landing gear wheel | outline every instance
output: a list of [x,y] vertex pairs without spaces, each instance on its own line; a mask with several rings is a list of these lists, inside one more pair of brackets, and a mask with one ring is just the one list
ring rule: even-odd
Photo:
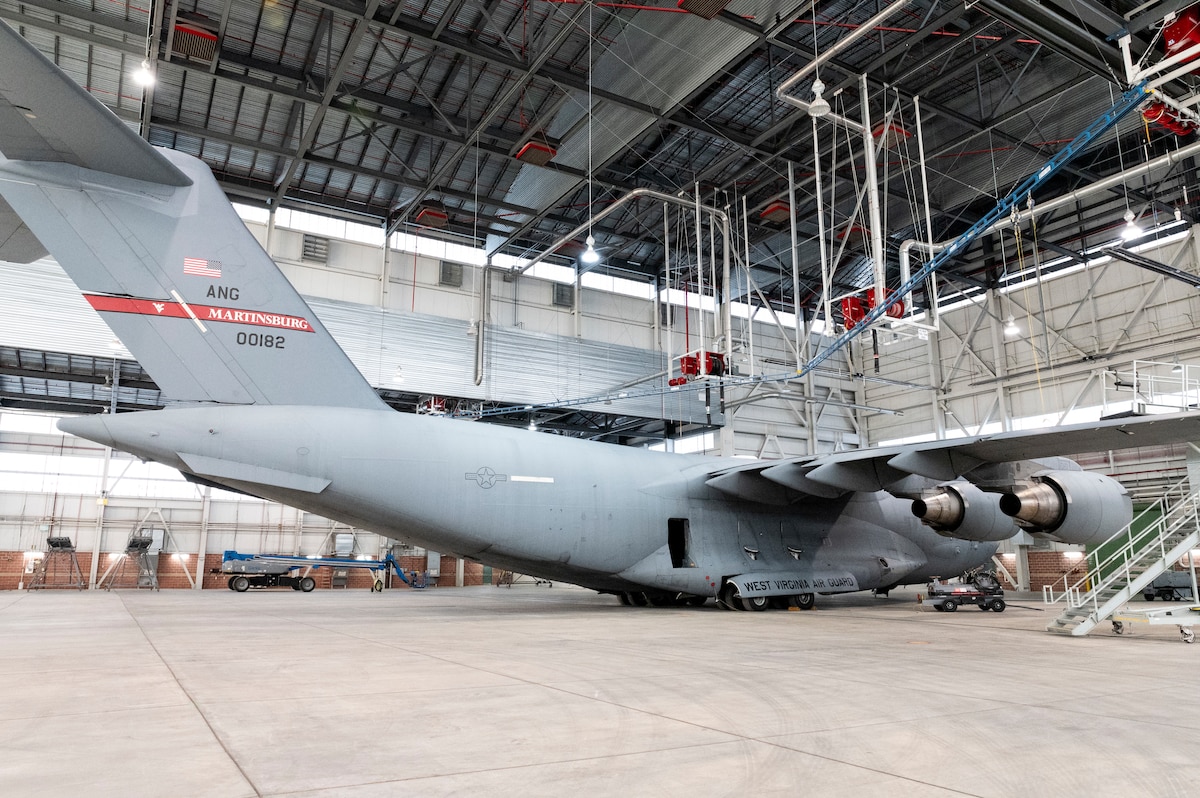
[[250,585],[249,580],[244,576],[236,576],[231,579],[230,587],[237,592],[246,592]]
[[766,610],[769,604],[769,597],[757,596],[759,597],[739,598],[738,600],[743,610],[758,612]]
[[1004,611],[1006,607],[1006,603],[1001,599],[993,599],[990,605],[990,609],[995,612],[999,613]]
[[744,609],[738,596],[736,587],[731,583],[725,585],[722,589],[720,595],[720,604],[725,608],[731,610],[740,610]]
[[299,581],[299,589],[303,592],[311,592],[315,587],[315,580],[311,577],[301,577]]
[[650,605],[654,607],[664,607],[668,606],[672,603],[669,597],[658,594],[648,594],[647,599]]
[[617,595],[622,606],[633,606],[633,603],[628,592],[622,592]]
[[958,607],[958,603],[953,599],[946,599],[943,603],[943,610],[946,612],[955,612]]
[[373,583],[372,588],[372,592],[382,593],[384,586],[382,580],[376,579]]
[[635,606],[644,607],[648,605],[648,598],[644,592],[633,592],[629,594],[632,602]]
[[815,593],[803,593],[792,596],[792,603],[801,610],[811,610],[815,605]]

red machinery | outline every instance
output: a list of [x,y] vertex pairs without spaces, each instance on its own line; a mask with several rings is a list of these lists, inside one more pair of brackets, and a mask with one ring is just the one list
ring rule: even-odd
[[[1179,13],[1175,19],[1164,29],[1163,38],[1167,57],[1169,57],[1200,43],[1200,8],[1194,6]],[[1156,101],[1148,104],[1142,111],[1142,116],[1147,123],[1155,124],[1178,136],[1188,135],[1197,129],[1197,122],[1162,102]],[[1195,62],[1198,56],[1194,56],[1183,63]]]

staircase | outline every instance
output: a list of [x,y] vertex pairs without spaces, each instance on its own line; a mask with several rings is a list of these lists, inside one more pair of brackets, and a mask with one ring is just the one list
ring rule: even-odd
[[1065,587],[1056,599],[1050,586],[1043,589],[1047,603],[1065,602],[1067,608],[1047,627],[1047,631],[1075,636],[1083,636],[1110,616],[1172,565],[1200,543],[1200,493],[1193,493],[1186,478],[1168,489],[1160,499],[1141,513],[1125,528],[1088,554],[1085,576]]

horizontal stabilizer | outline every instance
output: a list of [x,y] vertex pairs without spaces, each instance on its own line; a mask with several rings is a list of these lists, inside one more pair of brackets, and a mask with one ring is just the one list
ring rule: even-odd
[[330,479],[314,477],[222,459],[181,452],[179,456],[192,472],[197,475],[219,481],[229,480],[240,482],[271,486],[310,493],[320,493],[332,483]]
[[188,178],[149,144],[82,88],[68,79],[31,44],[5,23],[0,22],[0,153],[9,160],[65,163],[121,177],[176,187],[188,185]]

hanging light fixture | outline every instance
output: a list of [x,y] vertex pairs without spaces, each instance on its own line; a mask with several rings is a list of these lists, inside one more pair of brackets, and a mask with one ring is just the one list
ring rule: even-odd
[[586,264],[591,265],[598,263],[601,257],[594,247],[595,242],[593,236],[589,235],[586,240],[587,247],[580,257],[581,261]]
[[1122,239],[1128,242],[1142,236],[1144,232],[1136,223],[1136,216],[1132,210],[1127,209],[1124,215],[1124,218],[1126,223],[1121,232]]
[[811,118],[819,118],[827,116],[831,111],[831,107],[828,101],[823,98],[822,94],[826,87],[824,83],[818,78],[812,85],[812,90],[814,98],[808,107],[807,112]]
[[1015,337],[1020,335],[1021,329],[1015,324],[1015,319],[1013,315],[1008,315],[1004,329],[1004,334],[1009,337]]
[[592,101],[593,65],[592,44],[594,37],[594,32],[592,24],[592,6],[588,8],[588,91],[587,124],[588,167],[587,174],[588,203],[587,210],[589,221],[586,241],[587,247],[580,257],[581,262],[588,265],[594,265],[600,261],[600,256],[595,247],[595,240],[592,234],[591,223],[593,212],[593,165],[592,138],[593,108]]
[[152,86],[155,82],[155,76],[151,69],[149,60],[144,59],[138,68],[132,74],[132,79],[139,85],[146,87]]

